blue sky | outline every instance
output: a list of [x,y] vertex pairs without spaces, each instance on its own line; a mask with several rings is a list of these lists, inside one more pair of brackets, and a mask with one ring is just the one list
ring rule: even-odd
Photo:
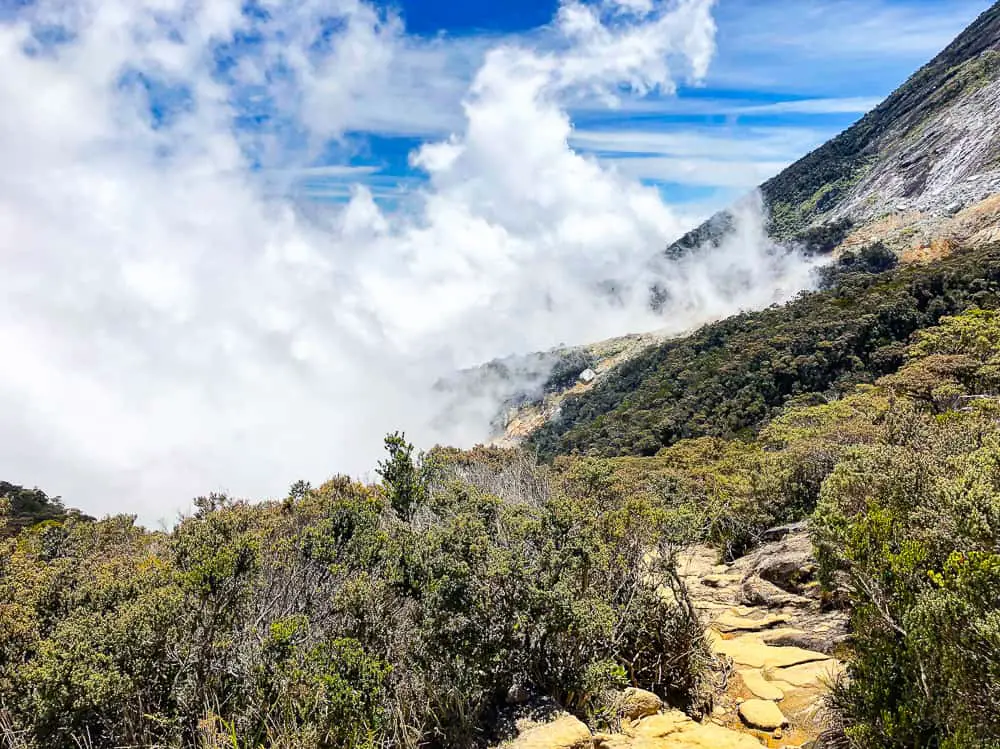
[[[721,0],[716,4],[717,52],[705,81],[697,86],[680,85],[676,96],[659,94],[622,100],[616,110],[591,102],[568,107],[576,131],[571,146],[660,189],[666,200],[702,214],[728,202],[854,122],[942,48],[991,3],[978,0]],[[424,140],[442,138],[461,127],[459,105],[484,51],[493,45],[538,37],[557,9],[556,2],[451,2],[439,0],[407,0],[382,7],[398,12],[425,67],[419,72],[434,78],[425,82],[433,111],[396,112],[338,142],[317,164],[335,163],[362,166],[369,171],[310,179],[298,186],[306,196],[339,201],[348,195],[347,182],[367,181],[379,201],[391,203],[397,194],[423,179],[420,172],[409,169],[407,155]]]

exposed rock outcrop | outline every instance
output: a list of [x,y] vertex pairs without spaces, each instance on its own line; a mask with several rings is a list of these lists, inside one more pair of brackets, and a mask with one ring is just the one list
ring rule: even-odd
[[[816,563],[805,523],[772,529],[761,536],[769,541],[744,557],[728,565],[717,565],[717,551],[708,547],[693,547],[681,556],[679,569],[696,607],[708,622],[707,637],[714,652],[732,665],[733,670],[724,693],[718,696],[714,719],[727,728],[749,730],[772,746],[798,745],[817,738],[830,723],[824,711],[824,699],[830,684],[843,673],[843,665],[832,654],[847,638],[846,612],[825,609],[815,581]],[[774,739],[773,731],[783,730],[781,741]]]
[[590,729],[581,720],[569,715],[564,715],[551,722],[531,728],[523,732],[511,745],[510,749],[590,749],[594,744]]

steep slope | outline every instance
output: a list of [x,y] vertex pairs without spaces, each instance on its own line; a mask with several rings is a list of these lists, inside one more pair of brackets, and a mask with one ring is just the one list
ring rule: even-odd
[[[815,251],[830,251],[859,229],[899,213],[908,213],[907,225],[929,222],[931,230],[959,211],[1000,191],[1000,2],[988,10],[943,51],[876,108],[849,129],[795,163],[760,187],[770,214],[770,232],[775,239],[799,243]],[[732,215],[723,211],[669,247],[667,255],[684,254],[709,243],[716,243],[732,229]]]
[[[999,269],[996,246],[1000,239],[1000,6],[999,2],[982,15],[949,46],[862,120],[761,186],[771,239],[821,253],[835,252],[838,262],[824,272],[823,289],[781,308],[741,315],[707,327],[691,336],[656,345],[604,373],[591,389],[567,396],[531,439],[545,457],[575,451],[592,454],[650,454],[683,438],[702,436],[734,436],[761,425],[790,399],[812,394],[834,396],[852,386],[895,370],[901,363],[898,352],[911,333],[971,304],[994,305]],[[706,251],[738,231],[737,211],[723,211],[669,247],[665,255],[675,257]],[[921,264],[882,276],[898,262]]]
[[604,376],[592,390],[566,399],[557,415],[530,438],[544,458],[566,453],[602,455],[650,455],[682,439],[704,436],[735,437],[764,423],[793,398],[833,397],[895,370],[902,364],[903,343],[916,331],[935,324],[944,315],[956,313],[974,304],[986,308],[1000,307],[1000,244],[980,249],[959,251],[934,263],[902,266],[890,272],[876,273],[854,264],[844,266],[828,290],[807,294],[784,306],[740,315],[706,326],[692,335],[655,345]]

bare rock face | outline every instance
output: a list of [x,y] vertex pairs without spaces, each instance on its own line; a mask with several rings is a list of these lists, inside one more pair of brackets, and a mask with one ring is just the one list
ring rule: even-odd
[[593,749],[593,737],[589,728],[581,721],[571,715],[565,715],[552,722],[532,728],[524,732],[510,745],[510,749]]

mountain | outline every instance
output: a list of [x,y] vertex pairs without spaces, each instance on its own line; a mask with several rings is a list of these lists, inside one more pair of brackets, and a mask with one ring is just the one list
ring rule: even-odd
[[[171,529],[146,530],[127,514],[93,521],[39,490],[0,481],[0,747],[15,749],[143,748],[456,749],[579,747],[629,749],[804,747],[1000,748],[1000,267],[993,108],[996,8],[864,121],[764,186],[775,238],[837,250],[822,272],[821,288],[780,306],[734,316],[680,337],[633,336],[584,347],[506,358],[438,383],[439,394],[455,396],[458,408],[500,396],[530,409],[512,422],[519,434],[535,429],[529,449],[438,447],[421,454],[399,434],[389,434],[374,484],[337,475],[317,487],[298,480],[284,497],[256,502],[209,493]],[[734,228],[735,213],[719,215],[687,239],[692,253]]]
[[[1000,6],[999,2],[981,16],[949,46],[864,118],[760,187],[772,240],[837,258],[822,274],[822,288],[781,307],[740,315],[705,327],[690,336],[659,342],[605,369],[596,383],[549,399],[544,420],[535,416],[530,441],[546,459],[568,453],[595,455],[650,455],[680,440],[704,436],[733,437],[754,433],[793,399],[835,399],[862,383],[893,373],[903,362],[900,353],[912,334],[970,306],[996,307],[1000,262],[996,249],[1000,241]],[[666,256],[676,257],[708,251],[739,229],[736,210],[719,213],[669,247]],[[511,420],[523,432],[522,421]]]
[[[898,252],[913,251],[938,239],[951,240],[954,233],[963,241],[985,231],[984,239],[1000,237],[996,221],[965,215],[967,227],[953,218],[1000,192],[1000,2],[986,11],[943,51],[855,125],[790,166],[760,187],[769,216],[769,232],[774,239],[801,245],[812,251],[830,251],[845,243],[849,246],[875,238],[889,241]],[[707,244],[717,244],[733,227],[733,214],[724,210],[667,248],[669,257],[692,251]],[[987,219],[994,219],[997,206],[991,205]]]

